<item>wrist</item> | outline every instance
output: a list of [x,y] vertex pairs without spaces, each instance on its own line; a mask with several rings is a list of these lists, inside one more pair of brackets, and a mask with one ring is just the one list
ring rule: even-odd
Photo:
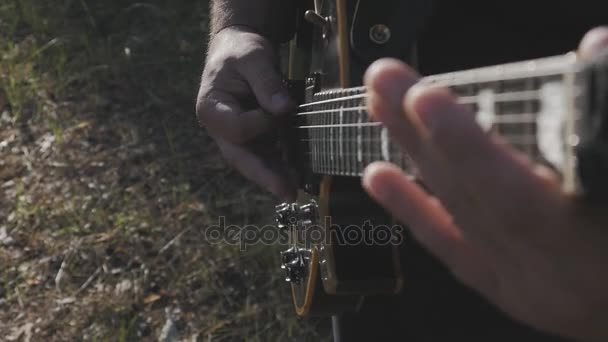
[[212,37],[224,30],[230,28],[236,28],[246,30],[249,32],[256,33],[268,39],[274,43],[282,43],[288,41],[292,37],[295,30],[295,22],[296,8],[293,1],[277,0],[264,0],[260,1],[246,0],[213,0],[212,7],[211,33]]

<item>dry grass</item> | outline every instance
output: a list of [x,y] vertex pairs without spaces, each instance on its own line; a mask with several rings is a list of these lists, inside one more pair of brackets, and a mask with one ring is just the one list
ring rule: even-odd
[[206,243],[203,230],[219,216],[227,216],[232,223],[269,223],[273,199],[251,185],[225,166],[209,138],[198,127],[192,110],[204,47],[207,2],[191,0],[137,2],[68,0],[52,1],[12,0],[0,6],[0,340],[64,341],[73,340],[115,341],[156,340],[170,316],[181,340],[218,341],[317,340],[321,338],[311,325],[294,318],[286,286],[281,281],[274,249],[260,246],[243,253],[234,247]]

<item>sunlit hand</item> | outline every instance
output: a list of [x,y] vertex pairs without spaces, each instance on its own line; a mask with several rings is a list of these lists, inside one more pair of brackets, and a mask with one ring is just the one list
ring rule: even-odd
[[[474,121],[472,113],[458,104],[448,90],[415,86],[417,76],[406,65],[394,60],[381,60],[371,66],[366,75],[366,83],[370,90],[369,107],[373,117],[386,125],[394,138],[414,159],[433,197],[407,178],[399,168],[386,163],[375,163],[368,168],[363,179],[364,186],[373,197],[399,219],[409,225],[414,236],[449,267],[460,280],[472,287],[513,317],[546,331],[588,340],[608,341],[608,207],[591,209],[561,192],[558,177],[546,168],[536,165],[494,136],[484,133]],[[579,53],[585,59],[608,46],[608,28],[600,28],[589,33],[582,42]]]
[[244,175],[282,198],[292,197],[294,191],[289,181],[288,172],[279,159],[280,154],[273,145],[274,140],[272,136],[276,132],[275,122],[276,116],[287,113],[295,107],[283,86],[275,46],[267,39],[245,28],[235,26],[220,31],[211,41],[197,101],[197,113],[201,124],[217,142],[226,160]]

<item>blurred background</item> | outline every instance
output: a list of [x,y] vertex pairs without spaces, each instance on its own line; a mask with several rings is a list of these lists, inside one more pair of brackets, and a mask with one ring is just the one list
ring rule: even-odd
[[321,340],[312,323],[295,319],[287,286],[282,283],[276,250],[268,246],[253,247],[244,252],[236,246],[212,245],[205,241],[204,230],[224,215],[230,224],[271,224],[274,198],[245,181],[224,164],[213,143],[197,125],[194,108],[207,37],[208,0],[151,0],[144,2],[120,0],[4,0],[0,5],[0,341],[150,341],[220,341]]

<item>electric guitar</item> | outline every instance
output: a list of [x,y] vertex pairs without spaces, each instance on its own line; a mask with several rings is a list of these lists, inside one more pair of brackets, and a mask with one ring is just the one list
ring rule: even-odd
[[[408,286],[400,265],[399,228],[361,189],[359,179],[365,167],[373,161],[383,160],[395,163],[415,178],[416,167],[404,152],[391,141],[386,128],[379,123],[370,121],[366,109],[366,89],[360,85],[364,70],[375,59],[388,56],[401,58],[415,65],[415,37],[429,8],[416,8],[417,17],[399,21],[392,20],[368,1],[319,0],[298,2],[297,34],[289,46],[290,56],[285,72],[289,77],[291,90],[300,102],[299,110],[283,122],[282,137],[287,162],[298,171],[301,191],[297,202],[277,206],[278,227],[290,231],[291,247],[280,255],[292,291],[295,310],[299,316],[330,315],[349,310],[357,310],[366,296],[398,293]],[[496,134],[534,160],[550,166],[562,176],[563,191],[592,199],[608,190],[608,125],[608,54],[589,62],[580,62],[574,52],[559,56],[426,77],[420,82],[449,88],[459,96],[459,101],[472,109],[479,124],[491,134]],[[377,239],[364,240],[367,234]]]

